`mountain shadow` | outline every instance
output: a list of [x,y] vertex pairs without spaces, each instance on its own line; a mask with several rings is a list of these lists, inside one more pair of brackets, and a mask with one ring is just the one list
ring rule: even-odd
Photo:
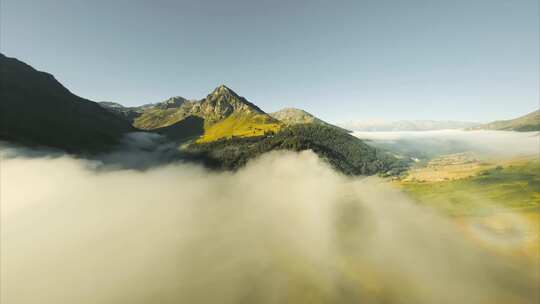
[[103,108],[96,103],[77,96],[64,87],[50,74],[38,71],[26,64],[14,58],[10,58],[0,53],[0,71],[1,75],[0,106],[1,123],[0,130],[0,139],[32,146],[44,146],[57,148],[74,153],[94,153],[109,149],[118,143],[124,134],[135,130],[129,123]]
[[185,141],[191,139],[196,139],[204,134],[204,119],[196,116],[189,116],[184,119],[178,122],[168,126],[155,129],[151,130],[151,132],[166,136],[171,140],[178,141]]

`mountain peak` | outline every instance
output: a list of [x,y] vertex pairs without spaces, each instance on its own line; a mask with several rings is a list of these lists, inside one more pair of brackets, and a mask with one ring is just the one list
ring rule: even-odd
[[265,113],[261,109],[244,98],[240,96],[235,92],[227,86],[222,84],[212,91],[203,101],[203,105],[209,105],[215,110],[214,108],[218,108],[217,111],[225,113],[225,116],[228,116],[228,114],[236,111],[251,111],[259,113]]
[[237,98],[239,98],[238,94],[228,87],[226,85],[222,84],[215,88],[210,95],[215,96],[224,96],[222,95],[229,96],[233,96]]
[[180,96],[169,97],[168,99],[157,104],[155,105],[158,107],[164,109],[173,108],[177,108],[179,107],[187,101],[188,100]]
[[219,85],[216,89],[219,89],[232,90],[224,84]]

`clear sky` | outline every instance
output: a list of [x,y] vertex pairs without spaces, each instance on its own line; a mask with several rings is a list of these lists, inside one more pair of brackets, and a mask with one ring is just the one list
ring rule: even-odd
[[74,93],[95,101],[115,101],[127,105],[136,105],[163,100],[178,95],[188,98],[202,98],[220,84],[225,84],[268,112],[288,106],[301,108],[331,122],[373,118],[394,119],[442,119],[484,121],[518,116],[539,108],[539,0],[407,0],[327,1],[262,0],[119,1],[85,0],[0,0],[0,49],[6,56],[18,58],[37,68],[51,73]]

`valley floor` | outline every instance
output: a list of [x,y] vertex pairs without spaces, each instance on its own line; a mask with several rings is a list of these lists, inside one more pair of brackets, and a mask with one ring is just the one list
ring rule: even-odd
[[452,217],[466,236],[473,239],[483,246],[503,255],[529,257],[537,263],[540,261],[540,161],[537,156],[497,159],[493,158],[487,159],[471,153],[459,153],[436,157],[430,161],[412,168],[407,176],[395,183],[418,203],[445,215]]

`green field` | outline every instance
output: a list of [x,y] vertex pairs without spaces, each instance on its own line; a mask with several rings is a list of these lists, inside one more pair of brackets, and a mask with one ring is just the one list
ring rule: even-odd
[[[424,167],[411,170],[410,175],[399,182],[400,187],[415,201],[419,204],[451,217],[467,238],[476,241],[480,245],[497,253],[521,258],[527,257],[538,266],[540,262],[540,162],[537,158],[519,159],[493,161],[489,163],[483,162],[466,166],[461,163],[441,164],[440,159]],[[453,155],[445,159],[456,159]]]
[[400,183],[404,190],[420,204],[433,208],[453,216],[473,216],[488,215],[500,209],[510,209],[514,211],[540,211],[540,161],[531,159],[504,163],[489,169],[478,171],[475,175],[460,179],[434,182],[405,180]]

